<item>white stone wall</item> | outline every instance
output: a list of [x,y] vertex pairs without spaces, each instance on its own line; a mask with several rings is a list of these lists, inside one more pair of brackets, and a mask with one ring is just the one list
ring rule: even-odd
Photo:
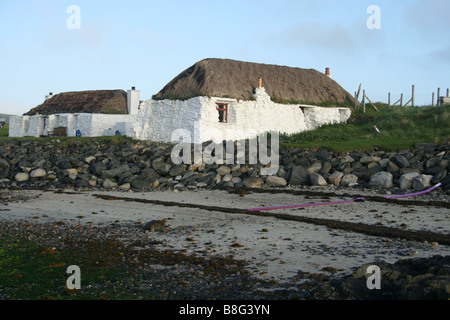
[[137,120],[137,125],[135,128],[136,138],[143,140],[150,140],[164,142],[168,142],[172,141],[172,135],[176,129],[184,130],[190,134],[192,140],[194,135],[195,125],[200,120],[202,107],[209,98],[205,97],[195,97],[185,101],[177,100],[148,100],[141,103]]
[[[45,121],[43,116],[33,116],[11,117],[10,124],[10,137],[16,137],[45,135],[56,127],[68,127],[68,136],[76,136],[76,130],[80,130],[82,135],[91,137],[113,135],[117,129],[121,134],[142,140],[148,140],[164,142],[177,142],[181,141],[199,143],[207,141],[238,140],[252,138],[267,132],[278,132],[284,134],[293,134],[317,128],[325,124],[346,122],[352,113],[348,108],[328,108],[306,105],[290,105],[273,103],[263,88],[257,88],[255,92],[256,100],[244,101],[234,99],[202,97],[196,97],[186,100],[148,100],[141,103],[137,114],[119,115],[93,114],[57,114],[48,116]],[[218,118],[217,103],[228,103],[228,123],[220,123]]]
[[[172,140],[172,133],[182,130],[190,135],[191,142],[199,143],[211,140],[215,141],[248,139],[267,132],[277,132],[285,134],[292,134],[313,129],[328,123],[344,122],[350,117],[351,111],[345,108],[326,108],[314,106],[306,106],[302,108],[298,105],[277,104],[271,101],[270,96],[266,94],[264,88],[257,88],[255,94],[256,101],[245,101],[223,98],[196,97],[184,101],[178,100],[146,100],[140,106],[136,130],[137,139],[170,142],[178,142]],[[228,123],[220,123],[218,118],[217,103],[228,103]]]
[[19,116],[11,117],[9,132],[9,137],[20,137],[29,136],[38,137],[41,135],[46,135],[56,127],[68,127],[67,132],[68,136],[75,136],[77,130],[80,130],[82,136],[97,137],[97,136],[114,135],[116,130],[119,130],[121,135],[125,135],[135,137],[134,127],[138,115],[118,115],[96,114],[55,114],[47,116],[42,115],[30,116]]

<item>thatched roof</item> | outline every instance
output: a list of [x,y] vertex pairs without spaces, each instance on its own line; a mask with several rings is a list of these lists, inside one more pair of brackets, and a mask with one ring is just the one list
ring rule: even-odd
[[127,114],[127,93],[123,90],[92,90],[88,91],[66,92],[57,94],[45,100],[44,103],[28,111],[25,115],[32,115],[41,114],[45,115],[59,113],[96,113],[119,114]]
[[342,103],[348,102],[353,103],[353,97],[336,82],[323,73],[313,69],[306,69],[275,65],[245,62],[227,59],[204,59],[185,70],[166,85],[160,92],[155,95],[153,99],[186,99],[196,96],[227,97],[245,100],[253,99],[254,90],[259,84],[258,78],[262,76],[262,85],[270,96],[281,101],[297,101],[313,103],[327,102]]

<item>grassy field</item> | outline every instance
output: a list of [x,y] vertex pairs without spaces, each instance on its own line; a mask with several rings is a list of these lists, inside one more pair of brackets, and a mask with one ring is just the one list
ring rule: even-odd
[[[421,143],[426,142],[439,143],[450,139],[450,105],[439,107],[389,107],[384,104],[376,104],[378,112],[371,105],[366,106],[366,113],[361,109],[355,111],[347,124],[336,124],[326,125],[318,129],[293,135],[281,135],[281,145],[303,147],[325,147],[337,151],[348,151],[356,149],[370,149],[377,147],[386,150],[394,151],[413,147],[415,143]],[[379,133],[374,126],[378,127]]]

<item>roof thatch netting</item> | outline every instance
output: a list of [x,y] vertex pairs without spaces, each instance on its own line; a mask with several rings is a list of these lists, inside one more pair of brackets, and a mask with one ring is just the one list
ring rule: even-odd
[[59,113],[95,113],[118,114],[127,114],[127,93],[123,90],[91,90],[87,91],[79,91],[59,93],[44,101],[44,103],[28,111],[25,115],[33,115],[40,114],[45,115]]
[[187,99],[195,96],[226,97],[248,100],[253,98],[254,90],[259,84],[258,78],[262,77],[262,85],[272,98],[287,102],[294,101],[313,103],[329,102],[338,103],[354,103],[354,97],[344,89],[336,82],[324,74],[316,70],[275,65],[245,62],[227,59],[219,59],[212,58],[202,60],[185,70],[171,81],[158,93],[153,98],[158,99]]

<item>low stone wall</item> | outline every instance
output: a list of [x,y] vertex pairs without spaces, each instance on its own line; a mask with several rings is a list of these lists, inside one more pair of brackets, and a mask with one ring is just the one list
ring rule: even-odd
[[[82,141],[76,140],[68,144],[61,144],[55,139],[49,139],[45,141],[8,139],[0,144],[0,185],[4,187],[59,188],[93,188],[147,190],[158,188],[189,190],[227,186],[255,188],[274,188],[309,186],[361,187],[374,189],[397,190],[401,192],[422,190],[439,182],[443,185],[438,190],[450,194],[450,175],[448,174],[450,157],[450,143],[434,144],[419,144],[413,149],[396,152],[388,152],[379,150],[338,153],[325,149],[280,148],[278,169],[276,175],[266,176],[261,174],[264,164],[173,164],[171,156],[173,145],[153,142],[127,140],[116,144],[112,142]],[[203,147],[209,146],[204,142]]]

